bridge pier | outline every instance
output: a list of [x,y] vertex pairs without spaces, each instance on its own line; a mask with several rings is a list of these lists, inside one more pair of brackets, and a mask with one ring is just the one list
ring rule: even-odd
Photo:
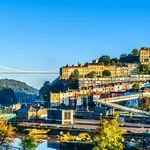
[[116,114],[115,113],[115,109],[113,107],[112,109],[112,115]]
[[132,118],[133,114],[134,113],[130,112],[130,118]]
[[101,104],[100,103],[96,103],[96,107],[101,107]]
[[109,109],[109,115],[112,115],[112,117],[115,113],[115,109],[114,108],[110,108],[112,109]]

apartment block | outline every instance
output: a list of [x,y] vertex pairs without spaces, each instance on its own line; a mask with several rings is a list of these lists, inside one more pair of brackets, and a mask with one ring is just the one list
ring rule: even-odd
[[150,47],[142,47],[140,50],[139,54],[140,56],[140,63],[143,64],[150,64]]
[[126,87],[125,83],[130,83],[141,82],[146,83],[144,82],[149,82],[150,80],[150,75],[130,75],[129,77],[113,78],[114,77],[102,78],[79,78],[79,89],[85,88],[88,87],[93,87],[97,85],[98,85],[102,86],[101,85],[121,83],[123,84],[123,82]]
[[114,65],[110,66],[112,65],[104,66],[106,65],[101,65],[98,63],[91,63],[83,65],[81,64],[83,63],[78,63],[78,65],[77,66],[71,65],[73,66],[64,66],[61,68],[60,69],[60,78],[63,79],[68,79],[73,71],[76,69],[80,72],[79,73],[83,78],[87,76],[90,72],[95,71],[97,74],[98,75],[102,76],[102,72],[105,70],[109,70],[111,73],[111,77],[130,76],[128,75],[133,74],[137,74],[137,64],[127,64],[121,67],[119,67]]

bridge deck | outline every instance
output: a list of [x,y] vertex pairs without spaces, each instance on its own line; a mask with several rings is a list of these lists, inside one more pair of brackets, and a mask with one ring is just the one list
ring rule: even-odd
[[[140,97],[142,97],[142,93],[138,93],[138,94],[129,95],[125,96],[121,96],[109,98],[106,98],[107,103],[108,102],[113,102],[124,101],[136,99]],[[96,100],[98,101],[104,101],[105,99],[105,98],[101,99]]]
[[96,103],[99,103],[107,106],[110,107],[125,111],[131,112],[144,115],[150,116],[150,113],[147,112],[139,109],[126,107],[118,104],[108,102],[102,101],[97,101],[95,100]]

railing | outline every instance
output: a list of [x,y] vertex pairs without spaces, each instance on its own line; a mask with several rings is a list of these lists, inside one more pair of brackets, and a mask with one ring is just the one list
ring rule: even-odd
[[[122,96],[115,97],[107,98],[106,99],[106,101],[112,101],[115,100],[113,101],[117,100],[121,100],[119,101],[124,100],[126,100],[130,98],[137,98],[141,96],[142,96],[141,92],[140,94],[134,94],[130,95]],[[95,100],[98,101],[98,100],[101,101],[105,100],[105,99],[106,98],[103,98],[101,99]]]

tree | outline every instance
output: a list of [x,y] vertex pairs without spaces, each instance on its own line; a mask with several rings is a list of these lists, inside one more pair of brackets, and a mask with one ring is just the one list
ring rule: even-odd
[[94,71],[93,71],[88,74],[87,75],[88,78],[94,78],[96,76],[96,72]]
[[76,140],[80,141],[87,142],[92,142],[91,137],[88,133],[81,133],[77,136],[69,134],[71,133],[69,132],[68,131],[65,135],[61,130],[60,135],[57,135],[57,139],[63,142],[72,141],[78,141]]
[[78,80],[80,76],[79,72],[76,68],[71,74],[69,78],[73,80]]
[[58,106],[61,108],[62,108],[66,107],[65,103],[62,103]]
[[78,88],[78,80],[80,76],[79,72],[76,68],[71,74],[67,82],[68,82],[68,84],[69,88],[76,89]]
[[136,48],[132,50],[132,55],[135,56],[139,56],[139,53],[138,48],[137,50]]
[[118,63],[118,58],[112,58],[110,61],[111,66],[112,65],[116,65],[114,64]]
[[17,100],[15,94],[13,90],[9,88],[5,88],[5,87],[1,89],[0,90],[0,103],[1,105],[5,105],[8,106],[6,105],[16,104],[17,102]]
[[144,97],[141,99],[139,99],[139,106],[141,106],[141,109],[146,111],[150,111],[150,97]]
[[108,70],[104,70],[102,73],[102,74],[104,77],[111,76],[111,72]]
[[104,63],[104,65],[109,65],[110,63],[110,56],[106,55],[104,55],[100,57],[99,60],[100,63]]
[[2,114],[0,117],[0,145],[7,144],[11,144],[9,143],[13,142],[15,134],[14,129],[8,122],[7,119],[3,118]]
[[4,87],[3,85],[4,84],[0,82],[0,91],[2,91]]
[[129,54],[129,55],[122,57],[124,56],[120,56],[119,62],[124,63],[139,63],[139,56],[133,56],[133,54]]
[[41,95],[44,99],[46,108],[48,106],[49,108],[50,96],[50,92],[59,92],[64,90],[64,84],[63,80],[57,79],[53,82],[55,83],[50,84],[50,82],[48,81],[45,82],[39,91],[40,97]]
[[142,65],[139,65],[137,69],[139,74],[149,74],[149,69],[150,71],[149,65],[145,64],[140,64]]
[[121,53],[120,58],[127,57],[127,54],[122,54]]
[[112,65],[114,65],[117,64],[113,61],[112,60],[110,64]]
[[101,78],[102,76],[101,75],[97,75],[97,78]]
[[84,65],[84,66],[88,66],[89,64],[87,61]]
[[110,120],[104,119],[101,118],[99,123],[98,132],[96,136],[95,135],[94,140],[96,145],[93,150],[123,150],[123,144],[118,141],[123,139],[123,134],[125,134],[125,130],[117,128],[120,126],[118,125],[123,125],[118,122],[118,118],[119,114],[116,114],[114,119]]
[[134,85],[133,83],[132,89],[137,90],[139,90],[140,85],[138,84],[140,83],[135,83]]
[[139,53],[138,49],[133,49],[131,53],[127,55],[128,54],[121,54],[120,57],[119,62],[124,63],[139,63]]
[[35,137],[31,136],[27,137],[26,137],[22,139],[22,144],[23,148],[30,150],[35,150],[35,149],[37,146],[37,139]]

